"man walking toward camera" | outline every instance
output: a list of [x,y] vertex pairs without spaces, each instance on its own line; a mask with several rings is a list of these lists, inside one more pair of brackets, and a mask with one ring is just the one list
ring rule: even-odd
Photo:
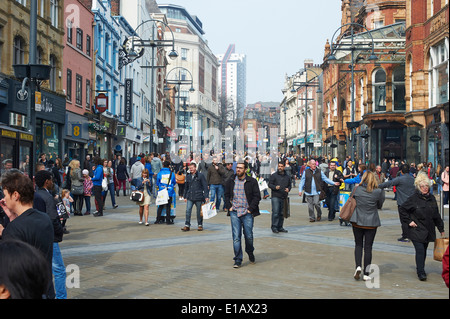
[[303,192],[303,188],[305,191],[305,195],[308,207],[310,222],[315,222],[316,220],[314,212],[314,207],[317,212],[317,221],[320,221],[322,213],[320,207],[319,200],[325,199],[326,195],[326,191],[323,188],[322,184],[324,182],[330,185],[334,185],[338,186],[341,184],[338,182],[334,182],[327,177],[322,171],[322,170],[316,167],[316,162],[313,158],[308,162],[308,167],[306,168],[299,185],[299,196],[302,196]]
[[291,189],[291,177],[287,174],[286,174],[284,162],[278,162],[278,169],[275,173],[270,176],[268,186],[272,191],[271,203],[272,205],[272,221],[271,228],[273,233],[277,233],[282,232],[287,233],[288,231],[283,228],[284,218],[283,212],[286,207],[284,206],[289,204],[288,199],[288,195]]
[[261,199],[258,183],[255,179],[245,174],[248,167],[246,163],[238,163],[236,167],[236,174],[234,178],[230,178],[226,183],[225,192],[225,209],[227,209],[231,221],[234,255],[234,268],[238,268],[242,265],[243,255],[241,242],[242,232],[244,233],[245,243],[245,250],[249,257],[250,263],[255,263],[253,239],[253,233],[254,217],[260,215],[259,208],[259,203]]

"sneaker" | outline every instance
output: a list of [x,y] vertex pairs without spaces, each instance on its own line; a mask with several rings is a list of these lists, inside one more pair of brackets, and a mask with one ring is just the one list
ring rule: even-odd
[[407,243],[411,241],[407,238],[401,237],[397,239],[399,242],[406,242]]
[[363,280],[366,281],[370,281],[373,279],[369,276],[365,275],[363,275]]
[[184,226],[184,227],[180,229],[183,231],[189,231],[190,229],[190,227],[188,226]]
[[236,263],[238,262],[234,263],[233,268],[236,268],[234,269],[240,268],[241,264],[242,263]]
[[114,209],[118,207],[118,205],[116,203],[113,207]]
[[198,227],[198,231],[203,231],[203,226],[199,225]]
[[249,253],[248,256],[249,254],[249,259],[251,264],[255,264],[255,257],[253,253]]
[[354,279],[357,280],[361,279],[360,278],[361,272],[362,271],[360,266],[358,266],[355,271],[354,275]]

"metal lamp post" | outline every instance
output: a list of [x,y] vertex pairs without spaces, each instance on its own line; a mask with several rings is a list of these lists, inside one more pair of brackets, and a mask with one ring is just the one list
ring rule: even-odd
[[[335,55],[336,51],[351,51],[351,59],[348,63],[347,61],[340,63],[345,63],[350,65],[350,71],[346,70],[339,70],[342,72],[351,73],[351,122],[347,122],[347,128],[352,130],[352,136],[351,140],[352,144],[352,149],[351,158],[354,162],[355,145],[354,140],[356,132],[356,128],[360,125],[359,121],[355,123],[355,108],[354,85],[354,72],[365,72],[365,70],[355,70],[355,66],[358,62],[358,58],[359,52],[355,57],[355,52],[358,51],[364,52],[371,51],[370,55],[367,60],[373,62],[379,59],[374,52],[374,46],[375,48],[374,40],[370,31],[364,26],[360,24],[352,22],[342,26],[335,31],[331,40],[331,52],[327,59],[328,62],[335,63],[339,63]],[[370,43],[354,43],[354,28],[357,27],[365,29],[370,37]],[[346,43],[341,40],[339,44],[334,44],[334,38],[337,32],[343,28],[350,26],[350,35],[351,39],[350,43]]]
[[[308,155],[307,139],[308,131],[308,122],[307,124],[308,116],[307,117],[308,109],[308,101],[312,101],[315,99],[309,99],[308,96],[308,87],[316,87],[318,88],[316,92],[317,93],[322,93],[321,89],[320,88],[320,83],[316,82],[311,83],[314,79],[318,79],[319,75],[313,70],[308,68],[306,68],[301,70],[297,73],[301,74],[305,71],[305,81],[303,82],[296,82],[294,81],[292,85],[291,93],[296,93],[300,88],[304,87],[305,89],[306,95],[304,99],[305,101],[305,138],[304,136],[305,142],[305,156],[307,159]],[[310,80],[308,80],[308,74],[309,70],[317,76],[315,77]]]
[[[183,107],[185,111],[186,97],[180,97],[180,89],[182,85],[190,85],[189,93],[195,92],[193,85],[193,77],[191,72],[187,69],[183,67],[176,67],[168,72],[166,76],[166,84],[174,85],[173,87],[177,93],[176,97],[177,101],[177,106],[175,110],[175,116],[176,122],[175,126],[177,130],[179,127],[179,118],[180,98],[184,98],[184,105]],[[186,72],[190,75],[190,79],[183,78],[182,72]],[[167,91],[173,89],[166,86],[164,89]],[[173,78],[170,77],[173,76]]]
[[[129,63],[131,63],[142,56],[144,52],[144,48],[151,48],[151,66],[141,66],[141,68],[151,68],[151,98],[150,105],[151,103],[150,112],[150,142],[149,151],[150,153],[154,152],[153,145],[154,118],[155,106],[155,77],[154,70],[160,68],[165,68],[166,65],[158,66],[160,65],[155,65],[156,49],[166,47],[172,47],[172,51],[168,55],[170,59],[175,59],[179,56],[175,49],[175,42],[173,33],[170,27],[164,21],[153,19],[145,20],[135,28],[135,35],[128,37],[123,45],[125,56],[121,57],[122,61],[119,63],[120,67]],[[171,32],[172,38],[171,40],[167,40],[163,39],[163,31],[155,25],[157,24],[161,24]],[[151,23],[150,33],[147,35],[140,29],[148,23]],[[144,36],[148,36],[148,39],[143,39],[137,35],[144,34]]]
[[31,173],[34,174],[36,158],[36,124],[35,95],[36,89],[40,90],[40,86],[39,81],[48,80],[50,77],[50,72],[51,66],[49,65],[36,64],[37,50],[37,0],[30,0],[30,28],[29,63],[27,64],[13,65],[15,76],[22,80],[22,86],[18,93],[24,96],[25,94],[25,87],[28,82],[29,93],[28,96],[28,104],[27,115],[29,123],[28,129],[31,134],[35,136],[32,145],[32,153],[30,165],[31,167]]

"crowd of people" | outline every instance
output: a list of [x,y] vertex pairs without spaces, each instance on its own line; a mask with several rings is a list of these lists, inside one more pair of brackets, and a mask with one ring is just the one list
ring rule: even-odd
[[[323,207],[328,209],[327,221],[334,221],[340,210],[340,193],[344,191],[351,192],[356,201],[356,208],[350,220],[339,219],[339,225],[352,226],[355,243],[355,279],[370,280],[369,269],[372,258],[372,249],[377,229],[381,224],[379,212],[385,200],[385,188],[394,187],[402,233],[398,240],[404,242],[412,241],[416,252],[416,267],[419,280],[426,280],[425,266],[426,252],[429,243],[436,239],[435,228],[444,236],[444,226],[433,191],[434,184],[444,200],[444,204],[448,205],[449,180],[449,167],[432,169],[432,163],[415,165],[385,159],[380,165],[356,163],[348,157],[341,163],[338,158],[310,158],[289,154],[243,154],[226,157],[221,154],[193,154],[183,161],[169,154],[147,153],[132,156],[128,162],[118,154],[109,159],[87,156],[82,163],[76,157],[70,161],[50,160],[43,154],[37,163],[35,176],[31,179],[18,170],[11,167],[2,171],[0,199],[0,245],[10,239],[11,243],[0,246],[0,252],[6,252],[22,245],[24,250],[40,251],[43,257],[34,261],[37,268],[44,267],[45,273],[33,287],[35,291],[25,294],[0,272],[0,297],[3,292],[11,298],[29,297],[58,298],[63,299],[67,297],[65,268],[59,246],[64,234],[69,234],[67,220],[71,215],[80,216],[91,215],[91,200],[93,196],[96,210],[92,213],[93,217],[102,217],[108,195],[113,209],[119,207],[115,198],[138,192],[143,195],[135,202],[138,207],[139,224],[149,226],[151,204],[157,205],[154,224],[174,224],[177,197],[186,203],[183,232],[191,231],[192,208],[196,207],[197,231],[204,231],[202,207],[206,203],[215,203],[215,209],[219,212],[223,211],[230,217],[234,255],[234,268],[241,267],[243,259],[241,239],[244,234],[245,251],[251,264],[255,262],[253,239],[253,219],[260,214],[259,202],[270,197],[271,205],[271,229],[273,233],[287,233],[283,222],[290,215],[289,198],[292,189],[298,183],[299,195],[307,205],[309,222],[321,222]],[[164,203],[157,204],[163,193],[167,194]]]

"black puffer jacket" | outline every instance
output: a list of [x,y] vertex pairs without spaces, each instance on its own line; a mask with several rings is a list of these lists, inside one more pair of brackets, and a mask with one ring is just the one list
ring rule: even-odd
[[417,191],[407,199],[399,208],[400,217],[402,222],[408,225],[413,221],[417,224],[418,227],[409,227],[408,238],[414,241],[425,243],[435,241],[436,237],[435,227],[437,227],[440,233],[444,232],[444,224],[440,216],[436,200],[433,195],[424,195]]

